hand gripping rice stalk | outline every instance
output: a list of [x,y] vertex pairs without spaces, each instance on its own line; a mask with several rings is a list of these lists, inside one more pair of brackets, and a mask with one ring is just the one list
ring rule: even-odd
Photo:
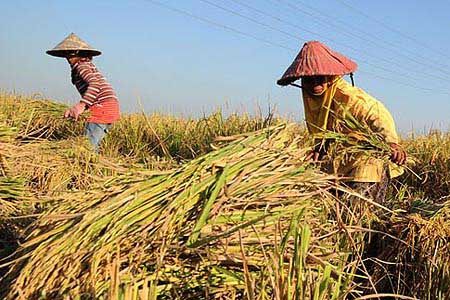
[[17,137],[21,139],[31,139],[42,138],[52,140],[56,140],[81,135],[83,131],[83,122],[75,122],[69,119],[65,119],[63,116],[64,111],[68,108],[66,105],[54,102],[54,101],[35,98],[24,97],[16,95],[0,94],[0,111],[4,117],[8,126],[17,128]]

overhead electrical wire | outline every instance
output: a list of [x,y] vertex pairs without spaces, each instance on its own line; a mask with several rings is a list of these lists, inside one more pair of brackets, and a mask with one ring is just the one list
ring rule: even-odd
[[365,17],[374,22],[379,24],[388,30],[401,36],[404,38],[409,40],[422,47],[431,51],[439,54],[444,57],[450,60],[450,56],[445,52],[432,48],[428,45],[426,43],[422,42],[415,38],[405,34],[399,30],[386,24],[385,23],[354,7],[343,0],[336,0],[348,8]]
[[[398,49],[398,45],[388,41],[382,39],[378,36],[374,34],[361,29],[361,28],[350,23],[342,21],[329,14],[328,14],[306,2],[297,0],[297,2],[301,2],[303,6],[307,7],[323,18],[325,18],[327,23],[336,25],[337,23],[342,24],[341,30],[346,32],[346,33],[350,32],[354,33],[355,31],[360,33],[363,35],[357,35],[358,39],[377,45],[382,48],[387,50],[392,51],[405,58],[421,66],[426,65],[430,66],[430,64],[423,62],[434,62],[433,67],[436,70],[436,64],[443,65],[441,61],[437,62],[429,58],[431,57],[426,57],[419,53],[412,51],[406,47],[402,47],[401,49]],[[437,70],[446,75],[450,75],[450,72],[446,69],[438,66]],[[424,59],[422,61],[415,59],[418,58]],[[373,37],[372,39],[368,39],[367,36]],[[411,55],[404,54],[403,52],[409,53]],[[298,5],[295,6],[298,8]]]
[[[295,10],[307,15],[311,17],[314,22],[326,25],[332,27],[335,31],[336,27],[340,27],[340,32],[352,37],[359,39],[366,42],[374,44],[381,48],[389,50],[397,53],[397,55],[401,56],[416,64],[421,67],[427,66],[434,69],[447,76],[450,76],[450,72],[446,69],[442,68],[436,64],[428,64],[427,61],[429,59],[423,60],[418,60],[414,57],[409,56],[404,54],[396,48],[388,48],[380,42],[368,39],[368,38],[357,35],[353,32],[341,27],[336,25],[332,18],[326,21],[317,18],[317,16],[309,12],[304,9],[299,5],[286,0],[265,0],[271,2],[276,1],[283,4],[288,7]],[[449,81],[450,77],[445,78],[437,75],[433,75],[434,77],[445,81]],[[430,74],[421,70],[420,72],[424,74]],[[382,60],[387,61],[384,57]],[[400,65],[397,61],[396,65]],[[419,72],[417,69],[416,72]]]
[[143,0],[151,3],[158,6],[163,7],[174,12],[196,19],[219,28],[225,29],[227,30],[243,36],[249,37],[255,40],[277,47],[287,50],[291,51],[295,51],[295,49],[289,47],[278,43],[273,42],[269,40],[247,33],[235,28],[213,21],[209,19],[180,9],[155,0]]
[[[285,31],[268,24],[247,16],[241,13],[226,7],[217,4],[209,0],[198,0],[216,8],[217,8],[226,12],[247,20],[256,24],[270,29],[285,35],[292,38],[298,39],[298,36],[289,32]],[[390,72],[416,81],[416,80],[420,80],[407,74],[403,72],[401,72],[388,68],[379,66],[364,59],[357,58],[359,61],[381,70]],[[354,52],[363,52],[366,56],[377,57],[377,59],[384,61],[392,65],[396,65],[399,67],[403,67],[405,66],[393,61],[389,60],[382,57],[373,56],[364,51],[360,51],[353,47],[332,40],[337,44],[343,45],[347,48],[351,48]],[[277,18],[261,10],[255,8],[236,0],[229,0],[242,5],[248,8],[252,8],[253,10],[272,18]],[[434,79],[439,78],[446,82],[450,80],[449,78],[445,78],[432,74],[423,72],[419,72],[415,69],[412,70],[416,72],[421,75],[426,75]],[[297,27],[299,26],[292,25],[291,26]],[[325,38],[329,41],[331,39]]]
[[[433,92],[436,89],[428,88],[427,88],[413,84],[400,81],[399,80],[388,77],[387,77],[370,72],[359,70],[358,72],[362,74],[365,74],[370,76],[388,81],[393,82],[406,86],[425,91]],[[443,94],[450,95],[450,92],[442,91],[439,93]]]
[[[260,37],[235,28],[209,19],[176,7],[161,2],[156,0],[143,0],[145,1],[164,8],[177,13],[183,15],[187,16],[218,28],[224,29],[239,35],[254,39],[267,45],[269,45],[286,50],[294,53],[298,50]],[[386,80],[398,83],[399,84],[417,89],[427,91],[432,91],[435,93],[440,93],[450,95],[450,93],[443,91],[439,91],[407,83],[390,78],[389,77],[379,76],[369,72],[361,71],[363,73]]]
[[[276,16],[244,3],[238,0],[229,0],[261,14],[272,18],[282,23],[290,26],[297,29],[299,28],[310,33],[318,36],[324,39],[335,43],[336,44],[349,49],[355,52],[359,53],[361,52],[367,56],[371,56],[367,52],[361,51],[354,47],[350,46],[331,38],[329,38],[320,34],[303,28],[297,24],[292,23],[284,20]],[[417,78],[413,77],[408,74],[383,67],[374,64],[366,60],[359,57],[353,57],[349,56],[353,59],[366,64],[382,70],[390,72],[414,80],[418,80]],[[385,59],[381,59],[388,63],[400,66],[403,66],[396,63]],[[428,75],[433,78],[437,78],[433,75]],[[448,79],[443,78],[442,80],[448,81]],[[223,8],[219,6],[213,5],[219,8]],[[247,18],[241,14],[238,15]],[[293,37],[298,38],[295,34]],[[227,11],[231,12],[228,8]],[[292,36],[291,34],[288,35]]]

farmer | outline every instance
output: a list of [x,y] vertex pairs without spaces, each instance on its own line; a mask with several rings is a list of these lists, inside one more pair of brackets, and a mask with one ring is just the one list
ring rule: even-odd
[[[306,122],[309,133],[315,135],[325,131],[329,131],[347,134],[351,134],[352,130],[342,125],[340,121],[350,114],[361,124],[366,125],[374,132],[379,134],[390,147],[390,159],[392,163],[386,163],[382,160],[374,157],[361,157],[346,162],[334,170],[340,175],[347,179],[351,187],[366,197],[379,203],[383,203],[389,183],[391,178],[401,175],[403,171],[401,166],[405,164],[407,156],[405,151],[398,145],[398,139],[393,118],[383,104],[360,89],[343,80],[342,75],[350,74],[353,83],[353,73],[357,68],[356,63],[341,54],[337,53],[318,41],[310,41],[305,44],[291,65],[277,83],[282,86],[293,85],[302,88],[302,92]],[[318,144],[315,150],[311,152],[308,158],[316,161],[320,160],[328,148]],[[293,83],[301,78],[301,86]]]
[[66,58],[71,68],[71,80],[77,89],[81,96],[80,102],[75,105],[64,113],[65,118],[72,118],[77,121],[79,117],[85,110],[90,110],[90,115],[87,120],[86,129],[85,133],[91,143],[94,147],[96,153],[98,153],[99,145],[105,135],[112,124],[120,119],[118,100],[111,86],[95,66],[92,61],[93,56],[99,56],[101,52],[94,49],[76,35],[72,33],[67,37],[53,49],[46,52],[47,54],[58,57]]

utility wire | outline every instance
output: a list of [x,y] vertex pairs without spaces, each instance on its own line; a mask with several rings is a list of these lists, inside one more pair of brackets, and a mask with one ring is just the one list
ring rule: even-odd
[[405,34],[399,30],[395,28],[390,26],[379,20],[354,7],[349,4],[345,1],[341,0],[336,0],[351,10],[355,11],[356,13],[360,14],[376,23],[377,23],[382,26],[386,29],[399,35],[406,39],[407,39],[413,42],[422,47],[432,51],[439,54],[444,57],[450,59],[450,56],[446,55],[448,54],[440,50],[432,48],[428,45],[427,44],[420,41],[415,38]]
[[198,0],[200,1],[229,13],[237,16],[247,20],[256,24],[267,28],[280,33],[289,37],[297,39],[299,37],[298,36],[286,31],[280,29],[263,22],[261,22],[253,18],[247,16],[235,11],[219,5],[215,3],[208,0]]
[[[271,41],[237,29],[211,20],[195,14],[186,11],[160,2],[155,0],[143,0],[145,1],[177,13],[198,20],[215,27],[227,30],[238,35],[254,39],[267,45],[269,45],[290,51],[291,53],[295,53],[297,50]],[[403,85],[426,91],[432,91],[436,93],[450,94],[443,91],[438,91],[429,89],[395,80],[391,78],[379,76],[372,73],[364,72],[363,73],[376,77]]]
[[189,17],[203,22],[214,26],[219,28],[227,30],[239,35],[252,38],[252,39],[280,48],[290,51],[295,51],[295,49],[289,47],[257,36],[252,34],[247,33],[237,29],[211,20],[191,13],[168,5],[154,0],[143,0],[153,4],[167,9],[172,11]]
[[[356,31],[362,34],[357,36],[360,39],[376,45],[384,49],[395,52],[397,54],[422,66],[428,61],[433,62],[433,64],[426,64],[429,66],[433,67],[433,69],[438,69],[442,73],[446,75],[450,75],[448,69],[443,68],[439,67],[442,66],[442,62],[434,61],[427,57],[419,53],[414,52],[410,50],[406,47],[402,47],[400,52],[398,49],[398,45],[388,41],[382,39],[378,36],[369,32],[365,31],[354,25],[337,19],[333,16],[326,13],[303,1],[296,1],[301,2],[303,6],[307,7],[327,20],[325,21],[335,25],[338,23],[345,27],[342,30],[349,32],[348,28],[352,29],[350,32]],[[366,36],[372,37],[372,39],[368,39]],[[416,58],[421,58],[422,61],[417,60]],[[404,51],[410,55],[403,54]],[[384,45],[389,45],[389,49],[387,46]]]
[[[330,22],[319,19],[313,14],[305,10],[301,6],[291,3],[290,1],[282,0],[275,0],[278,2],[283,4],[288,7],[295,10],[295,11],[299,11],[311,17],[316,23],[320,23],[329,26],[333,27]],[[386,47],[376,42],[366,39],[368,38],[361,37],[347,30],[341,30],[343,33],[349,36],[357,38],[367,42],[376,44],[380,47],[387,49]],[[425,61],[420,61],[416,59],[403,54],[399,51],[395,50],[399,55],[403,56],[422,67],[427,64],[423,62]],[[422,74],[426,74],[434,78],[438,78],[444,81],[448,82],[450,79],[449,77],[442,77],[434,74],[430,75],[431,74],[423,71],[417,71],[415,67],[413,71]],[[439,65],[433,64],[428,67],[438,70],[442,73],[448,76],[450,75],[448,70],[440,68]],[[393,62],[388,60],[384,58],[378,57],[378,59],[388,62],[392,64]],[[394,61],[394,64],[400,67],[405,68],[405,66]],[[407,69],[413,70],[411,67]],[[272,0],[265,0],[270,1]]]
[[[422,91],[434,92],[435,90],[431,88],[427,88],[420,86],[404,82],[394,79],[376,74],[371,72],[363,71],[360,70],[359,73],[364,74],[377,78],[387,81],[392,82],[417,89],[424,90]],[[442,91],[439,92],[446,95],[450,95],[450,92]]]
[[[296,24],[286,21],[276,16],[249,5],[237,0],[229,0],[243,6],[260,14],[267,16],[280,22],[281,23],[286,24],[296,29],[300,28],[305,29],[301,27]],[[413,80],[417,80],[417,78],[411,76],[405,73],[400,72],[382,67],[380,67],[368,61],[361,58],[354,59],[356,58],[350,57],[353,59],[367,64],[379,69],[409,78]],[[361,52],[368,54],[353,47],[340,42],[330,38],[323,36],[318,33],[312,31],[306,30],[308,32],[315,35],[322,37],[323,39],[331,41],[337,44],[354,51],[355,52]],[[214,6],[225,10],[234,14],[234,13],[229,10],[214,4]],[[238,15],[241,16],[248,20],[252,20],[240,14]],[[289,35],[295,38],[299,38],[296,36]],[[386,60],[389,64],[393,62]],[[202,1],[204,0],[199,0]],[[205,1],[208,2],[210,1]],[[262,22],[257,22],[260,23]]]
[[[268,24],[242,14],[236,11],[222,6],[208,0],[198,0],[200,1],[229,13],[237,16],[261,26],[265,27],[285,35],[292,38],[298,39],[299,37],[296,35],[285,31]],[[364,59],[358,58],[357,60],[378,69],[399,75],[412,80],[417,81],[417,78],[413,77],[408,74],[384,67],[379,66],[368,61]],[[261,10],[236,0],[230,0],[251,9],[259,13],[276,19],[280,22],[286,23],[286,22],[285,21],[274,16]],[[396,65],[403,68],[404,66],[393,61],[386,59],[380,56],[379,59],[388,63],[391,65]],[[434,79],[439,78],[438,76],[428,73],[420,72],[419,75],[427,75]],[[356,52],[359,52],[356,48],[343,44],[344,46],[351,49]],[[450,79],[445,78],[440,78],[447,83]],[[295,27],[297,29],[296,25],[291,23],[287,23],[291,26]],[[371,56],[366,52],[360,51],[368,56]],[[336,44],[342,44],[336,41],[334,40]]]
[[[310,30],[297,24],[287,21],[275,15],[271,14],[242,2],[242,1],[233,0],[229,0],[231,1],[238,4],[251,10],[253,10],[262,15],[264,15],[276,20],[281,23],[287,24],[288,25],[297,29],[299,28],[306,32],[322,38],[322,39],[330,41],[337,43],[340,43],[334,39],[327,37],[316,32]],[[347,47],[350,49],[357,51],[356,49],[352,47]]]

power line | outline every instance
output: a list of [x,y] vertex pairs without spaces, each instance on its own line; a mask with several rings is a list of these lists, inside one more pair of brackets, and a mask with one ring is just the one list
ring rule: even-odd
[[[186,11],[160,2],[155,0],[143,0],[145,1],[164,8],[177,13],[183,15],[187,16],[218,28],[224,29],[234,33],[242,36],[251,38],[267,45],[269,45],[290,51],[291,53],[295,53],[296,51],[295,49],[288,47],[254,35],[220,23],[211,20]],[[372,76],[398,83],[407,86],[422,90],[437,92],[439,91],[423,88],[386,77],[379,76],[372,73],[362,72]],[[449,93],[441,92],[447,94]]]
[[[229,0],[231,1],[256,12],[269,17],[297,29],[299,27],[298,25],[284,20],[276,16],[254,7],[237,0]],[[417,80],[417,79],[407,74],[382,67],[380,67],[364,59],[358,58],[357,60],[361,62],[365,63],[379,69],[389,72],[395,73],[397,74],[413,80]],[[335,40],[321,35],[317,33],[312,31],[306,30],[308,32],[321,37],[325,39],[336,43],[352,50],[359,53],[359,50],[355,48],[339,42]],[[249,20],[246,16],[239,14],[239,15]],[[221,9],[223,8],[217,5],[213,5]],[[293,36],[291,34],[289,35],[297,39],[297,36]],[[228,8],[226,11],[230,11]],[[300,28],[304,30],[301,26]],[[390,63],[392,62],[388,61]],[[202,1],[204,0],[199,0]],[[260,23],[262,22],[257,22]]]
[[[421,90],[429,92],[436,92],[436,90],[431,88],[427,88],[420,86],[408,83],[403,82],[398,80],[387,77],[382,76],[369,72],[360,70],[359,73],[365,74],[373,77],[381,79],[386,81],[393,82],[394,82],[401,85],[410,87]],[[437,91],[441,94],[448,95],[450,95],[450,92],[442,91]]]
[[336,0],[351,10],[352,10],[360,14],[376,23],[377,23],[382,26],[386,29],[399,35],[406,39],[407,39],[413,42],[422,47],[437,53],[444,57],[448,58],[449,60],[450,56],[446,53],[436,49],[432,48],[428,45],[427,44],[420,41],[415,38],[405,34],[399,30],[395,28],[390,26],[379,20],[354,7],[349,4],[345,1],[341,0]]
[[214,26],[223,29],[230,31],[243,36],[249,37],[258,41],[277,47],[287,50],[291,51],[295,51],[295,49],[288,47],[284,45],[272,42],[272,41],[261,38],[252,34],[247,33],[237,29],[211,20],[191,13],[168,5],[154,0],[143,0],[154,4],[172,11],[192,18]]
[[254,23],[272,30],[293,38],[297,39],[299,37],[297,36],[292,34],[288,32],[272,26],[263,22],[261,22],[253,18],[244,15],[240,13],[230,9],[226,8],[208,0],[198,0],[200,1],[229,13],[245,19]]
[[[209,0],[198,0],[200,1],[224,11],[228,13],[232,14],[261,26],[265,27],[285,35],[292,38],[298,39],[298,36],[285,31],[268,24],[247,16],[233,10],[214,3]],[[415,81],[419,79],[413,77],[408,74],[387,68],[385,67],[381,67],[366,60],[358,58],[359,61],[365,63],[381,70],[393,73],[411,79]],[[290,25],[297,29],[297,25],[285,21],[261,10],[236,0],[230,0],[266,16],[276,19],[280,22]],[[439,78],[447,82],[450,80],[450,79],[444,78],[428,73],[421,72],[418,74],[422,75],[424,74],[429,76],[434,79]],[[400,67],[404,67],[404,66],[395,62],[386,59],[382,57],[378,57],[378,59],[386,62],[392,65],[396,65]],[[343,44],[346,48],[350,48],[356,52],[362,52],[369,56],[371,56],[364,51],[360,51],[353,47],[335,41],[336,44]],[[313,34],[317,34],[311,31]],[[331,39],[325,38],[329,40]]]
[[[273,19],[277,20],[278,22],[286,24],[291,26],[295,28],[300,28],[304,31],[322,38],[323,39],[338,43],[336,40],[327,37],[316,32],[310,30],[306,28],[290,22],[284,20],[276,16],[269,13],[263,11],[257,8],[251,6],[240,1],[234,0],[229,0],[236,3],[251,10],[253,10],[263,15],[271,17]],[[356,50],[355,48],[349,47],[352,49]]]
[[[297,5],[285,0],[275,0],[293,9],[301,12],[313,18],[313,20],[317,23],[325,24],[327,26],[331,26],[329,23],[316,18],[314,14],[304,10],[301,6]],[[354,34],[354,33],[343,30],[344,33],[350,36],[355,37],[364,41],[376,44],[382,48],[387,49],[385,46],[381,45],[381,46],[376,42],[367,39]],[[437,78],[447,82],[450,80],[448,77],[443,77],[425,72],[422,70],[419,74],[425,74],[432,77],[436,79]],[[395,50],[399,54],[405,57],[411,61],[423,67],[425,65],[423,61],[420,61],[403,54]],[[432,68],[438,70],[448,76],[450,75],[447,70],[440,68],[439,65],[428,65]],[[392,64],[393,63],[398,66],[404,68],[405,66],[398,63],[397,62],[393,62],[384,58],[378,57],[378,59],[388,62]],[[414,68],[414,72],[417,72]],[[268,1],[272,0],[265,0]],[[412,68],[407,68],[410,69]]]
[[[425,61],[429,61],[442,65],[442,62],[438,62],[430,60],[430,58],[422,55],[418,53],[412,51],[405,47],[402,48],[402,51],[406,52],[414,56],[412,57],[404,54],[398,50],[398,45],[388,41],[380,39],[380,37],[376,35],[366,31],[362,30],[358,27],[346,22],[337,19],[333,16],[329,15],[309,4],[304,1],[300,1],[302,5],[307,7],[321,16],[327,19],[327,22],[334,23],[338,23],[355,31],[359,32],[363,34],[363,36],[358,36],[359,39],[370,42],[381,47],[382,48],[388,50],[392,50],[402,56],[423,66],[423,63],[415,59],[415,57],[421,58]],[[446,75],[450,75],[446,69],[439,68],[440,71]],[[371,36],[374,40],[367,39],[365,36]],[[387,48],[384,44],[385,44],[391,47]],[[433,68],[436,68],[436,65],[433,65]]]

